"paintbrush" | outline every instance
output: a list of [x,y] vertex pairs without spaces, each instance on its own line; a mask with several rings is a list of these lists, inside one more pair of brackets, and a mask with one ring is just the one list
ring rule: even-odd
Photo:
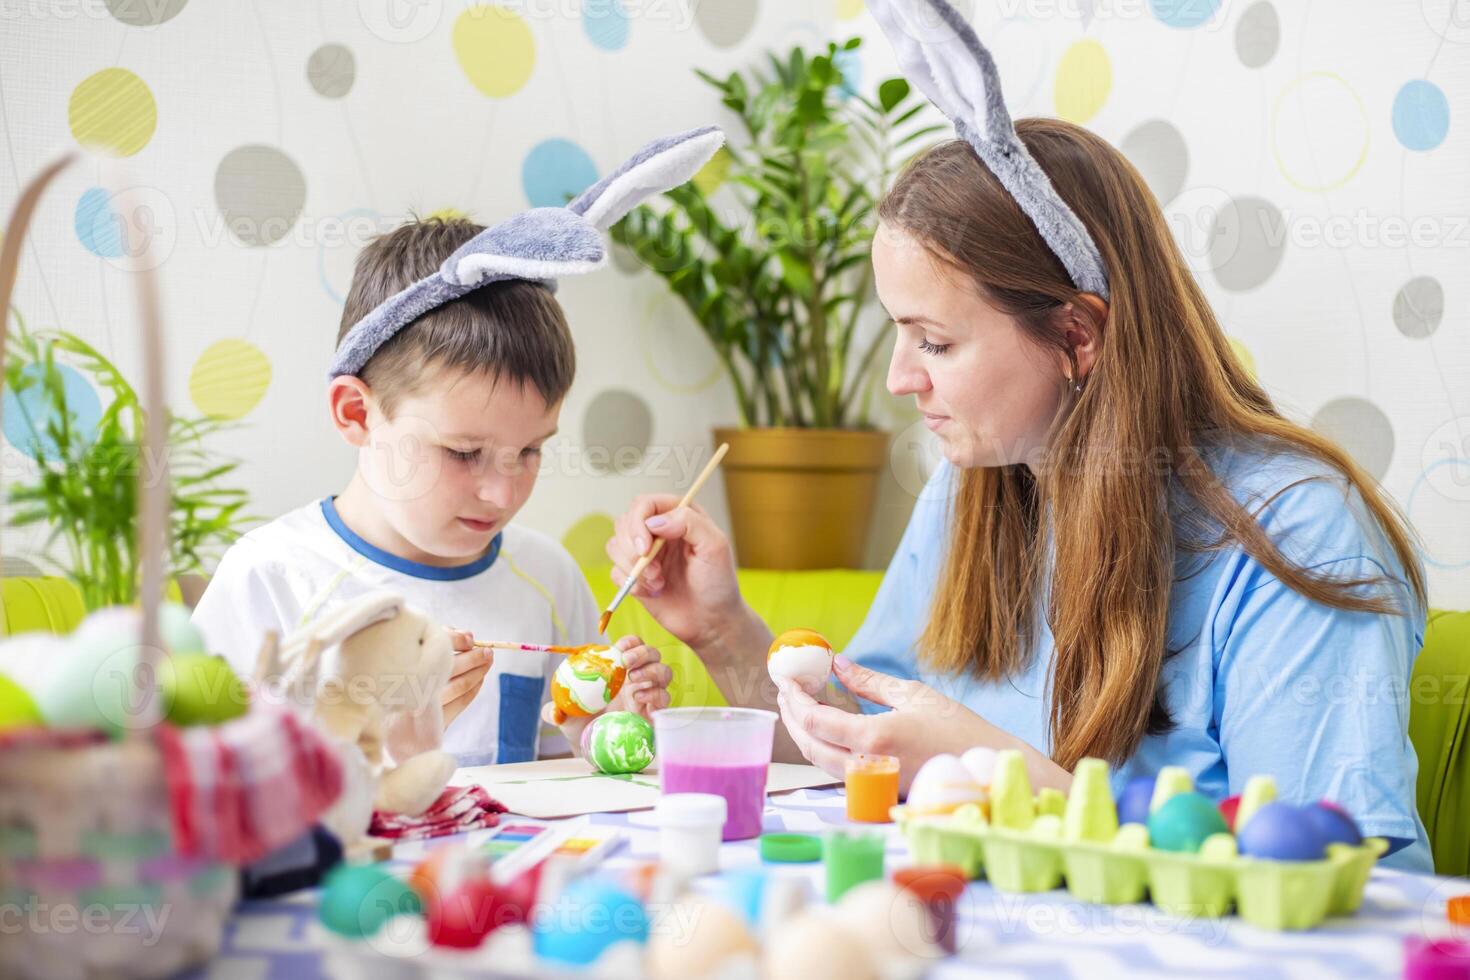
[[578,646],[563,646],[527,643],[508,641],[477,641],[472,644],[477,648],[515,650],[565,655],[576,655],[601,644],[590,644]]
[[[647,567],[662,549],[666,539],[655,538],[649,551],[640,558],[619,590],[601,615],[598,626],[599,633],[605,634],[612,615],[634,587]],[[675,509],[687,506],[717,467],[729,448],[728,443],[722,443],[690,487]]]

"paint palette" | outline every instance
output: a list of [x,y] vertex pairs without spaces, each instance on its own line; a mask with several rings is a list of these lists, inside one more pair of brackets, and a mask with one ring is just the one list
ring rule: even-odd
[[[616,829],[589,825],[569,830],[570,835],[559,841],[551,852],[552,856],[574,859],[573,869],[578,872],[590,869],[616,850],[626,839],[624,834]],[[509,857],[524,848],[537,843],[542,834],[562,829],[533,824],[508,824],[498,827],[496,833],[478,844],[479,850],[493,862]]]

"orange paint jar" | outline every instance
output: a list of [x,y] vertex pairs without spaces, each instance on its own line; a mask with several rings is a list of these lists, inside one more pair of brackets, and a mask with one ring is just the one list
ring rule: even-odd
[[898,804],[899,772],[899,760],[891,756],[857,754],[848,760],[845,769],[845,782],[848,820],[856,822],[886,823],[891,821],[890,809]]

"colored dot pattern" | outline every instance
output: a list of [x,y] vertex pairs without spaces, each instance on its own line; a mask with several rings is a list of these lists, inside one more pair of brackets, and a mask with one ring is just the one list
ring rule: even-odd
[[1070,122],[1085,123],[1096,115],[1106,101],[1112,86],[1112,66],[1107,52],[1098,41],[1084,40],[1072,45],[1063,56],[1056,73],[1054,99],[1056,116]]
[[203,414],[214,418],[236,420],[244,417],[261,401],[271,381],[272,369],[266,355],[256,346],[242,339],[226,339],[214,343],[203,352],[193,366],[189,379],[190,396],[196,408]]
[[214,186],[216,202],[230,232],[243,244],[255,246],[272,244],[284,238],[292,229],[304,206],[306,194],[305,178],[298,166],[281,150],[272,146],[255,144],[239,147],[226,154],[217,167]]
[[[0,414],[4,436],[9,443],[33,459],[57,459],[60,448],[50,429],[59,419],[52,398],[41,390],[42,371],[34,364],[23,371],[22,377],[31,381],[18,392],[6,384]],[[70,365],[58,362],[55,367],[61,378],[66,414],[71,418],[71,430],[85,445],[93,439],[101,416],[101,402],[97,391],[83,375]]]
[[582,21],[587,38],[597,47],[609,51],[618,51],[627,45],[631,33],[628,15],[622,0],[584,0],[582,11]]
[[499,99],[508,97],[519,91],[529,80],[536,63],[536,44],[529,25],[520,15],[504,7],[479,5],[464,10],[453,23],[452,46],[461,68],[472,85],[485,96]]
[[562,207],[598,180],[597,167],[584,150],[572,141],[560,137],[539,142],[527,155],[522,168],[522,180],[526,198],[532,207]]
[[1392,111],[1392,123],[1395,136],[1406,149],[1423,152],[1437,148],[1447,136],[1450,123],[1450,114],[1448,100],[1444,92],[1438,85],[1426,80],[1417,79],[1404,84],[1395,96]]
[[[1425,533],[1431,569],[1470,569],[1470,535],[1454,536],[1470,503],[1470,423],[1444,423],[1443,413],[1467,411],[1457,394],[1434,402],[1440,387],[1464,392],[1465,292],[1440,251],[1419,247],[1359,254],[1295,244],[1293,220],[1366,208],[1379,217],[1460,214],[1468,206],[1441,170],[1463,149],[1463,86],[1453,85],[1452,54],[1470,41],[1449,0],[1424,0],[1388,15],[1376,62],[1322,43],[1323,22],[1283,0],[1147,0],[1142,25],[1109,23],[1107,6],[1083,0],[1072,19],[1007,16],[966,0],[956,5],[991,44],[1014,116],[1050,114],[1091,128],[1123,150],[1161,204],[1191,267],[1232,326],[1231,347],[1252,376],[1262,368],[1290,401],[1301,332],[1299,290],[1325,290],[1362,321],[1343,324],[1340,361],[1323,360],[1333,380],[1311,421],[1376,476],[1401,478],[1390,487]],[[122,268],[141,236],[162,236],[153,265],[197,245],[187,233],[195,201],[155,165],[174,165],[198,133],[213,158],[213,199],[230,244],[293,247],[319,194],[330,213],[374,217],[381,232],[409,211],[463,217],[454,200],[486,222],[525,206],[562,206],[641,139],[657,133],[663,108],[625,106],[646,58],[720,73],[759,61],[762,51],[863,35],[864,47],[837,54],[845,98],[868,93],[893,67],[862,0],[823,0],[811,11],[755,0],[687,0],[678,32],[655,21],[636,0],[582,0],[564,24],[529,14],[536,6],[485,0],[415,3],[406,17],[392,0],[361,0],[351,32],[313,22],[276,88],[238,74],[231,49],[218,49],[219,71],[240,82],[239,120],[210,117],[209,76],[192,92],[161,67],[155,52],[184,51],[213,29],[211,6],[180,0],[103,0],[107,15],[84,26],[118,39],[105,61],[77,52],[63,55],[64,99],[47,110],[77,145],[116,157],[144,157],[134,167],[154,182],[141,209],[111,195],[100,173],[71,184],[58,224],[74,257]],[[723,393],[719,361],[687,312],[627,249],[610,253],[629,312],[605,326],[632,331],[620,371],[585,363],[578,384],[589,386],[581,433],[596,473],[627,474],[648,451],[655,417],[677,419],[694,404],[704,432]],[[272,359],[301,354],[257,324],[280,313],[271,301],[287,263],[272,257],[259,306],[241,295],[239,320],[219,326],[188,371],[188,393],[198,412],[234,420],[258,413],[273,377]],[[317,255],[311,290],[329,308],[299,314],[334,328],[355,255],[367,238],[359,234],[344,246],[302,239]],[[430,157],[408,169],[390,154],[411,154],[414,99],[453,105],[464,127],[440,138],[418,134]],[[600,561],[611,518],[598,511],[571,523],[563,540],[579,560]],[[97,423],[100,397],[81,374],[63,365],[69,402],[82,432]],[[44,419],[27,429],[25,396],[4,392],[4,435],[17,446],[44,435]],[[404,76],[413,72],[413,100],[365,105],[359,86]],[[708,196],[728,186],[733,158],[723,149],[693,179]],[[1398,380],[1420,371],[1435,422],[1391,384],[1373,383],[1391,371]],[[689,92],[667,93],[683,120],[695,104],[717,109],[692,79]],[[1265,169],[1220,165],[1225,133]],[[477,108],[486,100],[537,105],[531,116]],[[878,419],[900,418],[906,407],[879,396]],[[8,117],[27,100],[19,83],[2,108]],[[597,89],[584,88],[579,59],[597,68]],[[1446,41],[1433,58],[1416,44]],[[590,329],[574,311],[573,332]]]
[[158,123],[157,107],[152,92],[140,77],[125,68],[106,68],[87,77],[72,91],[68,106],[68,122],[71,133],[78,144],[113,156],[130,157],[142,150],[152,138]]

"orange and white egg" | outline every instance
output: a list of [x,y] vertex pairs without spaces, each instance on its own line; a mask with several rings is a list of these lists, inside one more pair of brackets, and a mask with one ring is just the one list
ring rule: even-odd
[[621,650],[615,647],[597,646],[566,657],[554,673],[551,686],[555,707],[562,716],[587,717],[601,713],[618,694],[626,678],[626,671]]
[[830,644],[822,634],[809,629],[792,629],[784,632],[775,638],[768,651],[768,672],[773,678],[784,677],[796,682],[806,693],[815,697],[824,689],[831,674],[834,652]]

